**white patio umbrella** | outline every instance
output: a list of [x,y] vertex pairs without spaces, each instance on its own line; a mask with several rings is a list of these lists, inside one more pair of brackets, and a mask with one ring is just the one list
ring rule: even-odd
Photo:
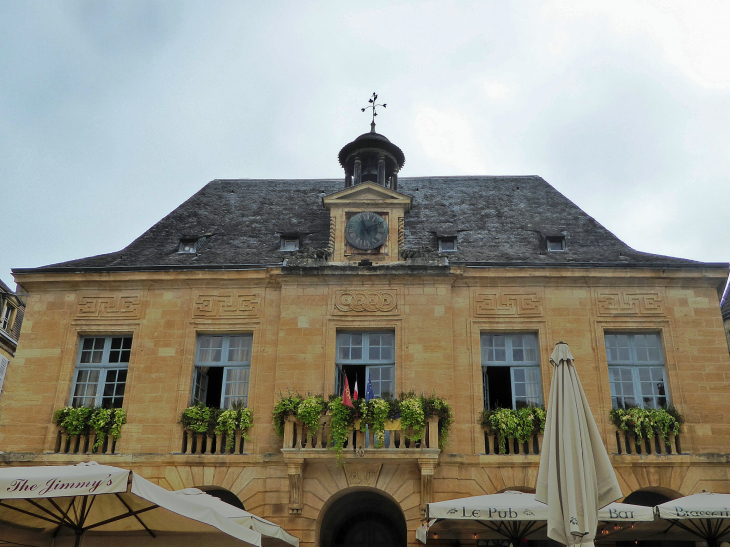
[[622,497],[621,491],[573,363],[574,359],[566,343],[558,342],[549,360],[554,365],[550,396],[548,403],[544,441],[540,461],[535,499],[548,505],[547,536],[566,545],[592,544],[596,533],[599,509]]
[[[662,519],[670,521],[672,525],[706,541],[710,547],[717,547],[721,541],[730,541],[730,494],[710,493],[704,492],[668,501],[656,507],[657,515]],[[671,526],[664,533],[671,531]]]
[[285,531],[282,527],[249,512],[224,502],[218,498],[207,494],[201,490],[196,488],[189,488],[181,490],[175,491],[175,495],[185,495],[195,502],[207,505],[211,507],[237,524],[255,531],[268,538],[277,539],[295,547],[299,547],[299,539]]
[[43,545],[86,547],[112,547],[133,543],[135,547],[179,545],[193,541],[197,545],[214,545],[223,547],[247,545],[263,547],[262,534],[237,523],[214,508],[215,503],[205,499],[211,495],[191,496],[168,491],[127,470],[91,462],[74,466],[15,467],[0,469],[0,537],[9,544],[38,546]]
[[[504,538],[510,540],[515,546],[523,538],[535,536],[540,532],[543,537],[549,514],[548,506],[536,500],[534,494],[512,491],[507,491],[502,493],[464,498],[432,503],[427,505],[427,518],[431,520],[417,531],[417,538],[425,543],[429,529],[438,522],[443,523],[438,527],[445,532],[475,533],[482,539]],[[654,520],[654,508],[618,503],[612,503],[598,511],[598,521],[631,523]]]

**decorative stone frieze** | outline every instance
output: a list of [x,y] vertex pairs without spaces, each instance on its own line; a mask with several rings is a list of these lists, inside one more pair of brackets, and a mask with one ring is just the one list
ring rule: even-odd
[[519,316],[533,316],[538,317],[543,315],[543,307],[541,295],[535,290],[505,289],[492,289],[488,290],[475,290],[474,295],[474,312],[476,316],[484,317]]
[[193,308],[193,318],[222,318],[245,317],[258,317],[260,310],[260,296],[256,293],[237,291],[200,292],[195,294]]
[[616,289],[614,290],[595,290],[595,298],[597,315],[602,316],[614,317],[619,316],[656,316],[665,315],[665,309],[663,295],[657,291],[641,291]]
[[109,319],[138,319],[141,317],[142,301],[140,293],[120,293],[116,294],[80,294],[78,298],[76,312],[76,319],[82,319],[100,320]]
[[375,487],[383,464],[373,464],[369,465],[359,464],[348,464],[345,467],[345,473],[349,487],[358,486],[362,486]]
[[397,289],[379,290],[362,290],[348,289],[335,291],[333,309],[333,313],[340,314],[381,314],[396,315],[400,313],[398,309]]

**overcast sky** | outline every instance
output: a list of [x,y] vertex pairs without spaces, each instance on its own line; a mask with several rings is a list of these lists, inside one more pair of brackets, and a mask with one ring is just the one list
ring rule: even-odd
[[368,115],[359,111],[374,90],[389,107],[379,115],[377,129],[401,147],[407,160],[401,176],[460,175],[539,175],[637,250],[713,262],[730,261],[730,31],[730,2],[675,1],[415,2],[282,2],[82,1],[0,0],[0,216],[4,243],[0,258],[0,278],[12,286],[11,268],[33,267],[119,250],[214,178],[342,178],[336,156],[342,146],[370,128]]

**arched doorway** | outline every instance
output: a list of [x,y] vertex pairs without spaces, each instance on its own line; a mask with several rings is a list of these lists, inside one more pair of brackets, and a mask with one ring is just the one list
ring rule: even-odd
[[242,510],[245,510],[244,505],[238,497],[232,492],[219,486],[213,485],[195,486],[207,494],[218,498],[222,501],[227,503]]
[[320,547],[402,547],[406,546],[407,529],[405,519],[399,506],[389,498],[375,491],[359,490],[348,493],[333,501],[326,510],[320,529]]
[[[679,497],[679,495],[669,490],[656,488],[652,490],[638,490],[628,495],[623,501],[624,503],[649,507],[653,507]],[[637,541],[620,541],[616,542],[616,547],[695,547],[695,542],[691,541],[656,541],[641,540]]]

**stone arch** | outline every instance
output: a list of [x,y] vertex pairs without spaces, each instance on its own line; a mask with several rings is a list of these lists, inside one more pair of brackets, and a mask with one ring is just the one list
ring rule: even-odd
[[204,485],[200,486],[194,486],[205,493],[215,497],[228,504],[243,510],[245,510],[244,504],[239,497],[229,490],[216,485]]
[[671,489],[662,487],[647,487],[635,491],[631,493],[624,498],[623,503],[652,507],[683,496],[683,495]]
[[502,493],[508,491],[516,491],[530,494],[534,494],[536,490],[532,487],[524,486],[511,486],[505,487],[495,493]]
[[365,533],[373,537],[363,539],[366,544],[372,539],[372,543],[405,547],[407,540],[407,527],[405,514],[394,498],[385,491],[369,487],[354,487],[341,490],[331,496],[323,506],[317,520],[315,535],[315,544],[321,547],[339,547],[349,541],[349,534]]

